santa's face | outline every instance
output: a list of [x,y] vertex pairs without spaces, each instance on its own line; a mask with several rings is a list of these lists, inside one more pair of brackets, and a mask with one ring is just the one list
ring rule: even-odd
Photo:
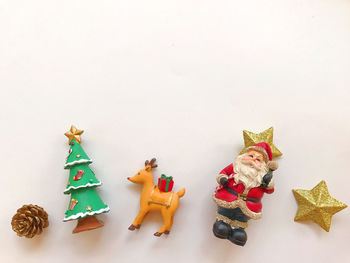
[[234,163],[234,172],[236,173],[234,176],[236,182],[240,182],[244,184],[248,188],[258,187],[262,183],[262,179],[268,170],[263,155],[259,152],[252,150],[248,151],[248,152],[238,156]]
[[262,167],[264,160],[264,156],[260,152],[253,150],[249,150],[245,155],[243,159],[244,160],[248,162],[246,162],[247,164],[251,163],[253,167],[254,165],[254,164],[260,168]]

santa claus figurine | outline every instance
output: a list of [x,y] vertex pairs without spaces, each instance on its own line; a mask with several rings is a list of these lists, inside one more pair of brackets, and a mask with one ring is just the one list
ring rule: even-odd
[[214,223],[213,230],[215,236],[222,239],[227,239],[237,245],[244,246],[247,240],[247,235],[244,229],[247,227],[249,219],[259,219],[262,215],[262,205],[261,200],[265,192],[269,194],[274,193],[274,183],[272,179],[272,171],[277,170],[277,163],[272,160],[272,153],[269,144],[265,142],[260,142],[246,149],[243,154],[239,155],[234,162],[222,170],[217,178],[219,185],[214,193],[213,198],[215,202],[218,206],[216,216],[216,222]]

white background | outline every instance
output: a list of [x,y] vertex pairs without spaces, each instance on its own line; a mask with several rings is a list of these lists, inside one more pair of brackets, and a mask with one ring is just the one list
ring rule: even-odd
[[[335,214],[329,234],[314,223],[297,223],[293,221],[297,208],[291,189],[310,189],[323,179],[327,182],[331,196],[350,205],[349,185],[350,131],[350,0],[254,0],[242,1],[176,0],[128,0],[98,1],[56,0],[8,1],[0,0],[0,72],[1,100],[0,104],[1,168],[0,262],[307,262],[350,262],[350,208]],[[263,219],[249,222],[248,242],[243,248],[215,238],[211,231],[215,216],[215,206],[211,199],[218,172],[233,160],[243,145],[242,129],[260,132],[271,126],[275,128],[274,143],[285,154],[279,159],[280,169],[275,173],[276,193],[264,197]],[[70,233],[77,222],[61,222],[70,198],[63,194],[69,173],[63,166],[68,149],[67,139],[63,134],[72,124],[84,130],[82,146],[94,162],[91,166],[104,184],[99,188],[101,197],[111,208],[110,214],[99,216],[105,223],[104,228],[74,235]],[[152,235],[162,224],[160,214],[150,214],[139,231],[131,232],[127,230],[137,213],[140,187],[125,180],[143,167],[144,160],[156,156],[160,167],[153,173],[156,178],[164,173],[175,177],[175,191],[186,186],[187,192],[181,202],[171,234],[167,237],[156,238]],[[29,203],[42,205],[49,214],[50,225],[41,236],[32,239],[18,238],[11,229],[10,221],[17,208]]]

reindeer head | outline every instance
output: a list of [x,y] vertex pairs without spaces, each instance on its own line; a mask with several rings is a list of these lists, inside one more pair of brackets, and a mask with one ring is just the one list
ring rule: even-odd
[[156,168],[158,166],[154,163],[156,162],[156,158],[154,158],[150,161],[146,160],[145,165],[145,169],[140,170],[137,174],[132,177],[128,177],[127,179],[134,183],[140,183],[142,184],[146,182],[151,181],[153,182],[153,177],[151,172],[152,168]]

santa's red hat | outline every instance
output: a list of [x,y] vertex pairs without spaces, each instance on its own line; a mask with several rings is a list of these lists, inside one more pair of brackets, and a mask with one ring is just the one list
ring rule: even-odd
[[272,160],[272,152],[270,147],[268,143],[264,142],[261,142],[246,148],[245,152],[249,151],[250,150],[254,150],[259,152],[263,154],[265,161],[268,166],[268,168],[272,170],[276,170],[278,167],[278,166],[277,162],[273,161]]

